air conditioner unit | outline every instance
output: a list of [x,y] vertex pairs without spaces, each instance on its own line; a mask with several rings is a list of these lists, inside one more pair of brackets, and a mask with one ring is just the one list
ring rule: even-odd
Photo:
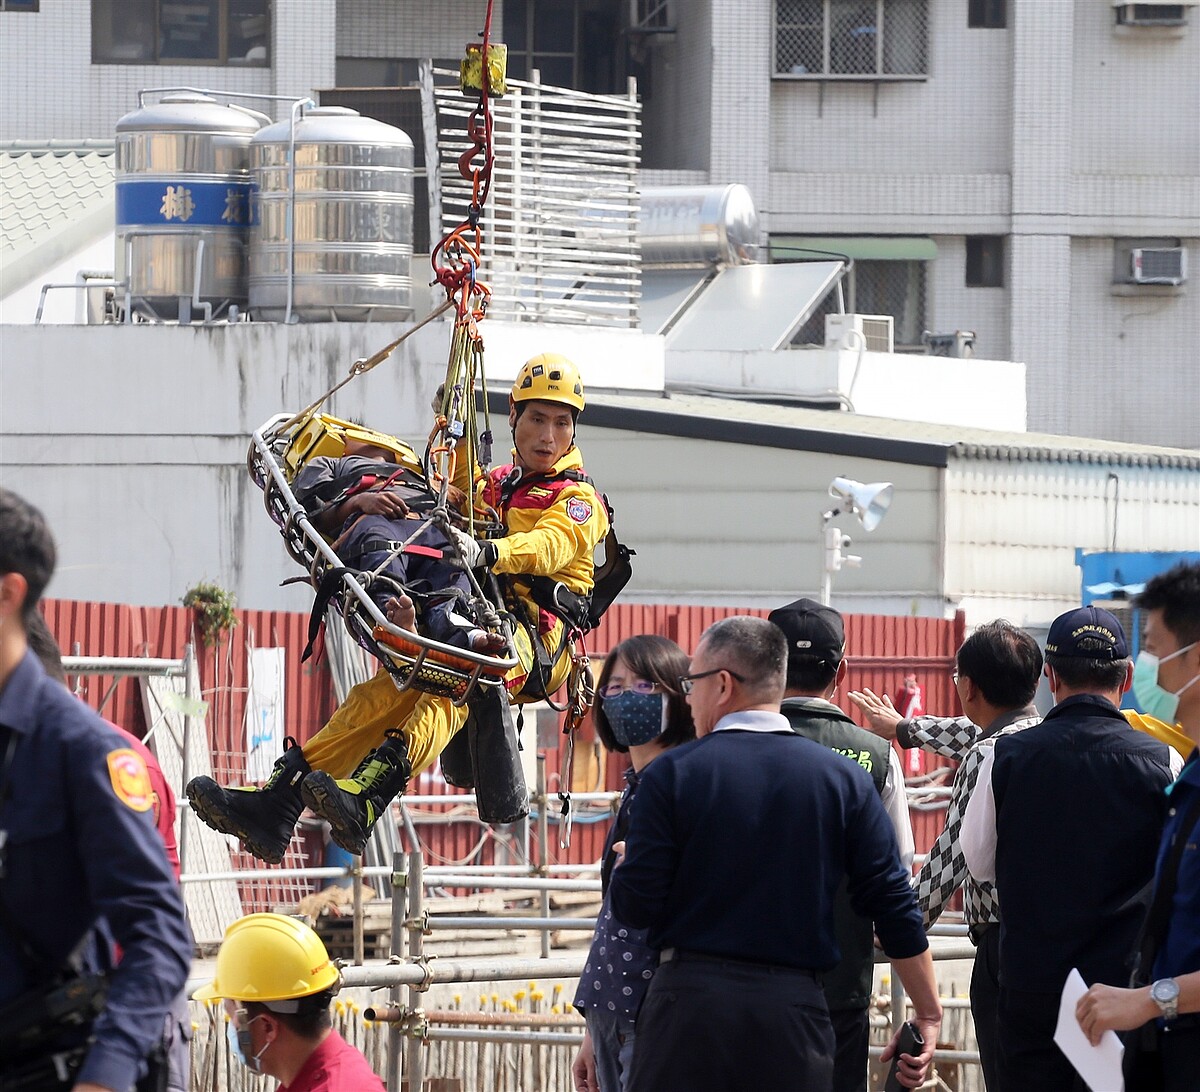
[[1187,281],[1187,249],[1183,247],[1176,248],[1140,248],[1131,250],[1131,278],[1134,283],[1153,285],[1181,285]]
[[825,347],[856,350],[864,347],[866,351],[890,353],[894,351],[894,317],[889,315],[873,315],[834,313],[825,316]]
[[1152,27],[1173,27],[1186,25],[1188,21],[1187,8],[1194,5],[1195,0],[1188,0],[1184,3],[1145,2],[1139,3],[1128,3],[1123,0],[1114,0],[1114,6],[1117,26]]

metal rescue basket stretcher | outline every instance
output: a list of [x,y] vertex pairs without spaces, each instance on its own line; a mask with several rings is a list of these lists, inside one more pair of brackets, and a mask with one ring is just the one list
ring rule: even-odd
[[429,519],[450,523],[444,488],[439,496],[429,485],[425,465],[411,447],[385,434],[323,414],[282,414],[272,417],[253,433],[247,461],[250,476],[263,491],[265,508],[281,533],[288,554],[305,569],[315,592],[328,591],[330,604],[336,607],[353,639],[382,662],[399,690],[414,689],[450,698],[456,706],[464,704],[478,688],[504,688],[506,675],[518,665],[510,622],[483,594],[471,573],[467,575],[478,597],[469,605],[491,615],[479,622],[500,629],[507,643],[503,656],[488,655],[442,643],[390,623],[368,592],[373,580],[390,578],[375,571],[354,569],[345,565],[293,495],[290,483],[309,459],[317,455],[340,456],[343,452],[347,429],[395,453],[398,464],[416,472],[424,479],[434,506]]

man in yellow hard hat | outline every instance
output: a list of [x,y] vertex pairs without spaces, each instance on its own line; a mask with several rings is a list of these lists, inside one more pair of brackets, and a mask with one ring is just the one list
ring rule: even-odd
[[[566,640],[571,628],[563,607],[586,610],[594,579],[594,551],[610,530],[606,505],[583,470],[582,457],[574,442],[577,419],[586,403],[578,367],[559,353],[542,353],[523,364],[510,392],[509,422],[513,438],[513,462],[487,471],[464,464],[454,484],[496,513],[506,528],[505,536],[480,542],[462,535],[458,544],[466,566],[496,574],[517,625],[514,634],[520,664],[506,680],[506,689],[515,702],[541,700],[564,684],[571,664]],[[239,837],[251,853],[269,862],[281,861],[304,804],[330,822],[332,839],[350,852],[361,855],[371,828],[413,776],[431,765],[468,721],[468,709],[440,696],[411,689],[399,692],[384,669],[353,689],[328,723],[307,744],[287,748],[263,789],[223,788],[210,778],[195,778],[186,788],[192,807],[210,827]],[[509,730],[496,722],[508,716],[504,696],[491,689],[474,701],[474,717],[486,724],[471,743],[480,818],[489,823],[512,822],[527,813],[527,794]],[[487,766],[500,769],[498,783],[487,783]]]
[[382,1092],[384,1086],[361,1053],[345,1041],[332,1026],[330,1005],[341,979],[317,933],[300,920],[270,913],[255,913],[239,919],[228,928],[218,954],[215,980],[193,993],[194,1000],[223,999],[230,1049],[249,1070],[279,1079],[281,1092]]

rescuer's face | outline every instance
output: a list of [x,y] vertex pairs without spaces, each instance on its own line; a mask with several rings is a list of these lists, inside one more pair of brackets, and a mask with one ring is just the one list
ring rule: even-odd
[[524,469],[533,473],[547,473],[570,450],[574,439],[574,419],[569,408],[556,403],[535,400],[527,403],[519,416],[515,405],[510,408],[510,422],[513,432],[518,464]]

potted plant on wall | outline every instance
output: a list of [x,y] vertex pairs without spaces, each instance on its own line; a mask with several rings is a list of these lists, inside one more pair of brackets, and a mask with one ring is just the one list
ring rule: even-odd
[[223,636],[234,628],[238,623],[235,611],[236,601],[232,594],[213,582],[200,582],[190,589],[182,599],[183,605],[193,611],[196,629],[205,647],[214,647],[219,644]]

